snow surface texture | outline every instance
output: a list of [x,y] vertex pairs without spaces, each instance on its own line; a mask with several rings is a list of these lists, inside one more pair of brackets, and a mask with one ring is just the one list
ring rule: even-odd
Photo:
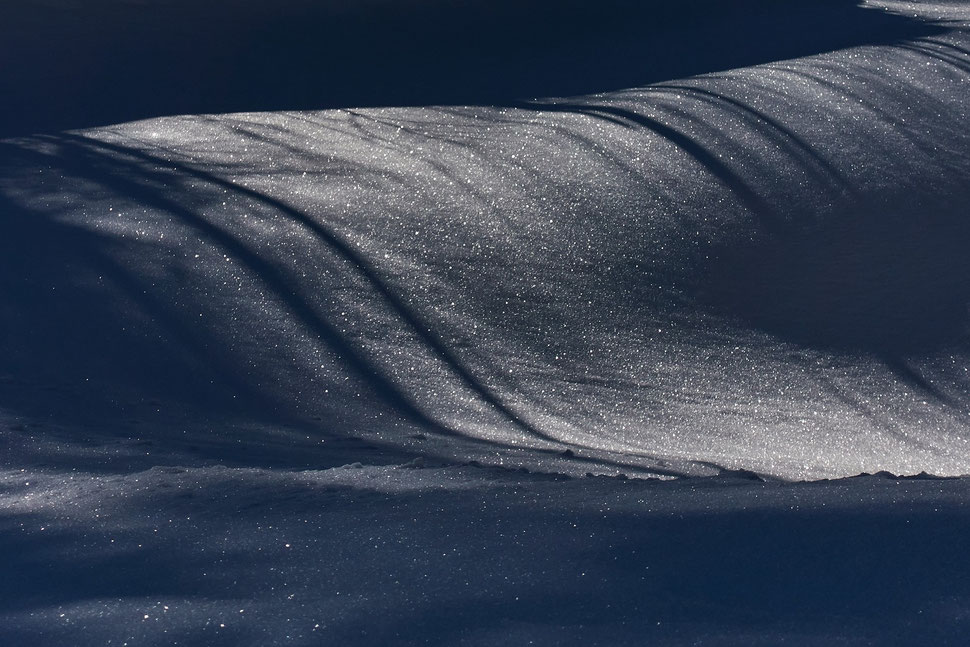
[[[385,104],[472,98],[490,104],[184,115],[187,107],[276,108],[383,103],[337,79],[331,95],[255,99],[235,86],[217,93],[227,105],[190,94],[153,98],[135,79],[126,94],[79,93],[77,107],[59,102],[62,84],[32,86],[9,105],[0,150],[0,432],[3,444],[0,531],[9,574],[0,587],[0,641],[86,644],[462,643],[685,644],[961,644],[970,616],[966,586],[967,481],[865,477],[833,483],[783,483],[879,472],[957,476],[970,473],[967,315],[970,279],[970,10],[965,3],[886,3],[883,8],[835,1],[767,10],[757,1],[717,16],[664,14],[652,51],[618,37],[616,55],[639,54],[607,80],[596,66],[575,76],[512,47],[523,72],[487,75],[490,60],[473,47],[455,56],[482,88],[447,91],[447,69],[432,68],[425,88],[386,87]],[[669,49],[688,36],[708,38],[744,24],[773,47]],[[609,90],[565,99],[522,99],[531,66],[558,71],[541,90]],[[65,132],[56,129],[154,113],[174,116]],[[585,476],[712,477],[666,483]],[[9,70],[0,77],[0,90],[24,81]]]
[[670,474],[703,472],[713,465],[799,479],[875,472],[958,474],[969,472],[966,354],[969,134],[967,40],[955,29],[900,45],[862,47],[584,98],[538,101],[515,108],[423,108],[175,117],[82,132],[10,140],[4,144],[5,345],[7,410],[36,415],[59,392],[50,425],[125,419],[161,434],[180,427],[187,405],[216,418],[293,417],[315,430],[399,447],[420,431],[435,439],[419,451],[464,456],[516,446],[563,451]]

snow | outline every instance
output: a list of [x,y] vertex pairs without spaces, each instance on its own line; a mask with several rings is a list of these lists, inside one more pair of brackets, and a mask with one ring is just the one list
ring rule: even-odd
[[492,644],[499,642],[554,644],[780,644],[867,644],[942,643],[967,631],[968,574],[963,548],[968,526],[966,480],[901,480],[879,477],[805,484],[767,483],[722,478],[664,482],[602,478],[556,479],[470,467],[403,468],[390,466],[289,472],[235,468],[158,468],[122,476],[43,474],[26,477],[14,471],[3,474],[5,555],[18,555],[0,591],[4,606],[0,634],[6,643],[84,644]]
[[[392,57],[393,38],[305,94],[290,86],[316,72],[312,20],[342,15],[349,40],[372,19],[338,3],[291,3],[268,28],[294,34],[292,50],[270,48],[244,88],[232,74],[202,93],[204,82],[239,64],[237,31],[265,20],[259,3],[242,3],[232,22],[220,23],[220,5],[103,1],[62,41],[80,5],[52,1],[13,11],[5,29],[52,36],[29,43],[11,31],[0,53],[20,62],[0,74],[0,92],[18,97],[0,113],[0,444],[0,644],[165,644],[961,644],[970,616],[963,542],[968,526],[968,266],[970,11],[959,2],[738,4],[691,16],[651,2],[657,21],[641,31],[581,2],[568,8],[593,21],[572,55],[557,47],[572,23],[564,16],[531,48],[521,43],[488,57],[472,33],[467,49],[451,31],[441,36],[462,76],[443,74],[421,46]],[[586,48],[632,59],[567,73]],[[181,62],[185,78],[161,77],[152,42]],[[302,55],[277,80],[263,68],[288,51]],[[85,92],[57,78],[96,69]],[[211,41],[167,39],[212,27]],[[118,60],[144,72],[120,82]],[[105,46],[131,54],[97,64]],[[528,35],[541,11],[508,32]],[[617,50],[596,40],[614,28]],[[529,70],[548,70],[545,86]]]

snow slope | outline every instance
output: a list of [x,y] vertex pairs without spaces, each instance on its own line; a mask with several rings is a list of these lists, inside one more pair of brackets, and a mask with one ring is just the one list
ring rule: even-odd
[[[852,475],[864,471],[969,473],[966,420],[967,205],[970,143],[966,128],[967,43],[962,31],[952,29],[903,45],[862,47],[583,98],[531,102],[516,108],[423,108],[179,117],[4,142],[4,203],[6,410],[61,426],[127,423],[140,436],[178,434],[187,416],[285,423],[311,435],[328,434],[444,456],[493,454],[503,447],[564,451],[668,474],[704,472],[709,464],[793,478]],[[417,447],[411,437],[419,432],[434,439]]]
[[[968,613],[961,552],[967,521],[966,480],[903,480],[882,475],[819,483],[788,483],[879,472],[957,476],[970,473],[968,368],[970,8],[961,3],[833,3],[741,4],[738,14],[668,15],[639,40],[625,30],[622,75],[549,66],[513,48],[497,58],[458,48],[454,64],[483,82],[477,96],[432,65],[418,90],[393,85],[351,104],[358,83],[336,80],[305,96],[227,89],[207,96],[165,94],[179,83],[144,74],[111,91],[72,95],[59,84],[29,84],[7,111],[0,151],[0,468],[0,535],[10,575],[0,589],[0,638],[8,642],[196,644],[449,643],[641,644],[646,635],[665,644],[960,644]],[[556,81],[539,87],[531,74],[472,73],[517,58]],[[424,103],[430,99],[453,104],[290,111],[303,106]],[[63,132],[58,130],[151,114],[172,116]],[[188,115],[194,108],[275,110]],[[702,39],[727,32],[763,45]],[[429,50],[417,49],[401,65],[427,64]],[[313,64],[297,60],[290,82],[313,72]],[[599,93],[537,100],[569,88]],[[0,85],[25,83],[7,68]],[[133,66],[152,71],[155,53]],[[98,35],[93,18],[78,34]]]

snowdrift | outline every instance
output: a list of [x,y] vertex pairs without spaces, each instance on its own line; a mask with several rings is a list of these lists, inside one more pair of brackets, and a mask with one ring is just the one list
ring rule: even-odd
[[240,440],[278,426],[302,438],[362,439],[389,452],[541,462],[566,450],[579,460],[673,475],[741,468],[789,479],[847,476],[864,471],[967,473],[967,217],[970,141],[965,127],[968,47],[962,31],[952,30],[894,45],[871,45],[581,98],[521,102],[514,108],[440,107],[186,116],[4,141],[2,156],[5,412],[45,420],[75,438],[75,427],[163,442],[190,426],[239,426],[223,433]]
[[46,645],[508,644],[817,645],[965,644],[970,627],[968,478],[970,243],[970,6],[960,2],[706,2],[496,3],[462,2],[239,2],[39,0],[0,7],[0,383],[0,643]]

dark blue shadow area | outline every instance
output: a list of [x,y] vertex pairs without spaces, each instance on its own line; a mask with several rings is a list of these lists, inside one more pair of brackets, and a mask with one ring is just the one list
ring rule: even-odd
[[856,45],[912,39],[933,32],[925,23],[858,6],[857,0],[694,0],[675,2],[511,0],[459,2],[358,2],[175,0],[147,3],[98,0],[94,2],[6,3],[0,13],[0,136],[54,131],[170,114],[389,105],[500,104],[537,97],[574,95],[638,86],[652,82],[823,52]]
[[[189,596],[199,593],[197,584],[188,580],[174,568],[166,556],[137,549],[138,536],[119,528],[107,533],[99,532],[87,536],[52,528],[46,529],[38,536],[24,532],[22,527],[43,527],[32,514],[4,514],[0,526],[0,546],[4,551],[4,578],[0,590],[0,606],[7,612],[39,606],[54,605],[108,597],[113,598],[156,596]],[[75,560],[68,559],[71,553],[83,553],[83,558]]]
[[[924,482],[919,487],[886,481],[885,486],[851,482],[789,485],[779,493],[759,484],[684,491],[681,485],[595,485],[589,493],[620,507],[600,511],[567,502],[584,484],[562,482],[547,490],[537,483],[521,482],[512,490],[459,492],[443,490],[394,495],[346,488],[282,493],[278,496],[245,489],[216,501],[167,498],[157,492],[128,498],[127,526],[56,523],[42,532],[43,514],[4,515],[0,522],[0,545],[7,560],[0,588],[0,611],[21,613],[107,600],[119,603],[118,630],[143,600],[208,599],[211,607],[185,619],[185,628],[202,625],[199,619],[247,607],[247,613],[267,613],[257,624],[234,623],[248,645],[284,616],[297,633],[319,623],[318,639],[340,644],[487,644],[497,636],[537,630],[541,642],[565,644],[685,644],[750,635],[767,641],[799,637],[811,644],[836,637],[854,644],[958,644],[970,626],[970,564],[964,555],[970,515],[959,499],[963,486]],[[19,636],[12,623],[0,629],[0,637]],[[910,503],[892,503],[892,488]],[[199,632],[188,644],[208,644]],[[167,520],[177,509],[186,519]],[[545,497],[568,497],[553,504]]]
[[[366,633],[368,644],[406,642],[409,636],[432,636],[434,644],[453,644],[472,635],[523,624],[567,628],[570,644],[611,644],[603,629],[623,625],[627,631],[613,639],[625,644],[641,644],[644,639],[691,644],[699,627],[715,636],[736,636],[742,633],[808,634],[829,631],[854,636],[857,630],[874,643],[897,644],[926,641],[949,645],[970,623],[966,616],[943,617],[949,602],[968,600],[970,568],[963,554],[963,539],[970,530],[966,508],[950,506],[934,510],[866,509],[783,511],[775,509],[662,515],[638,513],[569,514],[563,511],[532,511],[532,519],[519,507],[499,524],[486,517],[470,521],[463,549],[470,560],[449,559],[450,573],[436,572],[438,586],[422,612],[395,612],[381,622],[341,627],[341,639],[358,640]],[[404,541],[433,555],[447,549],[449,541],[408,536]]]
[[839,349],[868,351],[889,356],[912,355],[967,343],[970,261],[965,251],[970,239],[970,215],[966,208],[968,196],[950,193],[935,199],[916,199],[907,204],[898,200],[879,206],[870,204],[839,213],[825,226],[806,226],[782,235],[760,237],[756,242],[720,251],[714,289],[716,302],[739,313],[757,325],[800,342]]

